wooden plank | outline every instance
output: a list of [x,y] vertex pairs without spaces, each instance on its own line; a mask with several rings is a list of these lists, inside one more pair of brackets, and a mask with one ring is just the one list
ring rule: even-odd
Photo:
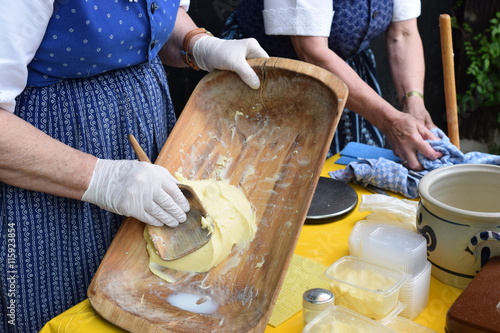
[[456,93],[455,75],[454,66],[454,59],[451,26],[451,17],[447,14],[441,14],[439,18],[440,33],[442,54],[444,85],[446,108],[446,114],[448,133],[451,143],[460,149],[459,127],[458,118],[458,111]]

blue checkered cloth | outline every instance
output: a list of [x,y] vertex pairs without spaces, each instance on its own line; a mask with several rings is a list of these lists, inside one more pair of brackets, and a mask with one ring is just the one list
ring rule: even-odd
[[329,172],[330,177],[336,179],[346,182],[352,181],[366,187],[371,185],[381,189],[399,193],[406,197],[411,199],[418,198],[418,184],[420,179],[429,172],[440,167],[459,164],[487,164],[500,165],[500,156],[478,152],[471,152],[464,154],[455,146],[451,143],[449,139],[442,130],[436,128],[431,131],[440,139],[427,141],[434,149],[442,154],[441,158],[434,160],[430,160],[417,151],[417,156],[424,169],[418,172],[408,169],[398,162],[383,157],[377,158],[364,158],[358,157],[357,161],[350,162],[345,169]]

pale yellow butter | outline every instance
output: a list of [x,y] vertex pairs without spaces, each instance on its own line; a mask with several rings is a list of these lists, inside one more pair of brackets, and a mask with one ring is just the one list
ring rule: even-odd
[[221,263],[231,252],[234,246],[243,249],[254,239],[257,228],[255,212],[242,190],[232,185],[226,180],[215,180],[211,179],[190,181],[181,179],[181,183],[191,186],[199,197],[207,212],[207,220],[201,223],[208,223],[213,225],[212,237],[208,243],[199,249],[177,260],[165,261],[159,257],[147,232],[145,234],[150,261],[149,268],[154,274],[167,281],[172,282],[169,274],[165,272],[166,268],[187,272],[206,272]]
[[350,284],[335,281],[331,283],[331,289],[335,296],[336,304],[341,305],[364,315],[370,318],[378,320],[383,318],[397,305],[398,293],[385,293],[395,285],[397,281],[395,279],[369,269],[361,269],[359,270],[347,270],[340,272],[335,276],[339,280],[347,282]]

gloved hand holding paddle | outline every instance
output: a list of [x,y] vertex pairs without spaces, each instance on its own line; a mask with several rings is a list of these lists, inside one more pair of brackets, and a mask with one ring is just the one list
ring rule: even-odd
[[121,215],[134,217],[141,221],[154,226],[164,226],[175,227],[187,219],[186,214],[189,210],[189,203],[177,185],[178,181],[163,167],[146,162],[142,162],[134,160],[113,160],[99,159],[96,164],[90,184],[81,200],[95,204],[104,209]]

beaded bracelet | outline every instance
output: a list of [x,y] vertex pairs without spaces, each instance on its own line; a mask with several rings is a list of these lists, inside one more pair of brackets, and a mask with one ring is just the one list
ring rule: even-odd
[[401,101],[401,105],[405,105],[404,104],[406,100],[406,99],[412,96],[417,96],[423,99],[424,99],[424,95],[421,92],[414,90],[407,93],[403,96]]
[[198,70],[200,70],[200,68],[195,62],[193,56],[188,50],[189,43],[191,39],[195,36],[199,34],[206,34],[210,36],[214,36],[211,33],[204,28],[198,28],[190,31],[186,34],[183,40],[183,46],[181,52],[182,57],[184,61],[187,65],[193,69]]

